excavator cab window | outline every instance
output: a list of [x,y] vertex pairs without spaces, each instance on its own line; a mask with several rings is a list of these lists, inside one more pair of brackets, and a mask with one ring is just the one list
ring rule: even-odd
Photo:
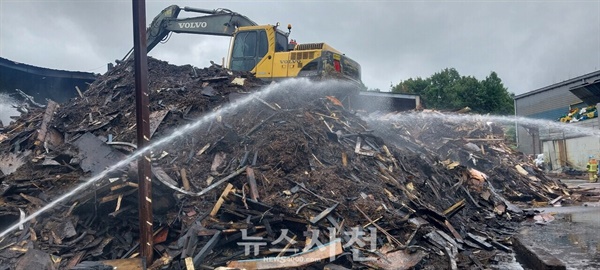
[[260,60],[268,51],[268,42],[266,34],[264,30],[260,31],[247,31],[236,34],[231,57],[231,69],[237,71],[249,71],[253,69]]
[[277,31],[276,32],[276,46],[275,51],[278,52],[286,51],[288,40],[286,35]]

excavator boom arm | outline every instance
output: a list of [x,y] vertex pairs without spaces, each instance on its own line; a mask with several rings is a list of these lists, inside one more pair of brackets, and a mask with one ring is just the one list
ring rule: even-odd
[[[168,36],[170,32],[223,36],[232,36],[238,27],[249,26],[253,26],[257,25],[256,23],[245,16],[231,11],[227,9],[217,9],[213,10],[185,7],[183,8],[173,5],[166,8],[154,18],[150,26],[147,30],[147,51],[150,52],[154,47]],[[179,14],[182,10],[188,12],[201,13],[207,15],[178,19]],[[124,58],[128,58],[129,54]]]
[[237,27],[244,26],[257,25],[254,23],[250,23],[250,20],[240,15],[230,14],[216,14],[199,17],[172,20],[168,21],[166,26],[161,31],[169,31],[177,33],[187,33],[226,36],[232,36]]

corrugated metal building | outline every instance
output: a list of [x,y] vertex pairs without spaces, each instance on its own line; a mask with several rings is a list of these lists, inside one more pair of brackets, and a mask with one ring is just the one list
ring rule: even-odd
[[50,99],[56,102],[63,102],[77,95],[76,86],[82,91],[87,89],[88,83],[95,81],[98,75],[86,72],[58,70],[46,68],[15,62],[5,58],[0,57],[0,92],[5,92],[12,93],[18,89],[31,96],[39,103],[46,103],[46,99]]
[[[556,120],[561,116],[567,113],[570,108],[577,107],[581,108],[590,105],[594,105],[600,102],[600,70],[519,95],[514,98],[515,115],[538,119]],[[552,164],[554,168],[566,165],[577,167],[568,160],[571,153],[587,150],[591,152],[600,151],[600,141],[596,138],[579,139],[575,140],[576,136],[542,127],[517,122],[517,141],[519,150],[527,154],[534,154],[545,153],[547,161]],[[585,126],[598,128],[598,118],[570,124],[576,126]],[[575,145],[587,145],[583,150]],[[579,163],[583,159],[572,157]],[[570,144],[571,151],[567,148]]]

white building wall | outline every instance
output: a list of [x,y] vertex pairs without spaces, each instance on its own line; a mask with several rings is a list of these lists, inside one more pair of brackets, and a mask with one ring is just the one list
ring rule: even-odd
[[574,127],[571,129],[540,129],[540,138],[542,141],[542,153],[544,153],[546,163],[550,165],[552,170],[559,169],[566,166],[579,170],[585,170],[589,157],[593,155],[596,159],[600,159],[600,138],[591,136],[580,137],[581,133],[575,132],[578,128],[587,128],[596,130],[600,129],[600,117],[579,122],[566,124],[566,126]]
[[546,141],[542,143],[542,147],[543,151],[542,152],[544,155],[544,159],[545,163],[549,165],[548,169],[552,170],[556,170],[562,167],[564,163],[560,162],[560,155],[559,150],[556,146],[556,141]]
[[586,169],[587,161],[588,163],[589,156],[593,156],[596,158],[600,158],[600,139],[596,137],[582,137],[580,138],[569,139],[565,141],[566,145],[566,152],[567,160],[579,169],[582,170]]

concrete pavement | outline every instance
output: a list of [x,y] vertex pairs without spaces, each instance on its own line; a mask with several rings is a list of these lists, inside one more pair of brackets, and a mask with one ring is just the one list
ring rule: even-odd
[[[553,216],[555,220],[548,222],[544,222],[544,225],[536,224],[534,220],[528,221],[524,223],[519,236],[524,242],[542,250],[542,253],[546,252],[564,263],[567,269],[600,269],[600,203],[596,202],[588,202],[578,206],[550,207],[534,209],[549,216]],[[587,180],[574,180],[571,179],[562,181],[570,187],[591,188],[600,195],[600,183],[587,183]]]

